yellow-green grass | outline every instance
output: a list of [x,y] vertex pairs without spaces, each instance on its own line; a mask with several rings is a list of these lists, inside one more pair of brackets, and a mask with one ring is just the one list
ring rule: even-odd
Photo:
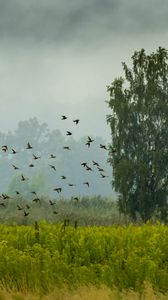
[[39,231],[32,226],[12,226],[0,225],[0,284],[7,290],[11,290],[25,293],[39,293],[42,295],[50,293],[57,288],[59,291],[66,286],[74,291],[81,286],[86,286],[90,285],[98,288],[103,285],[111,289],[115,287],[120,290],[127,290],[131,289],[135,292],[142,293],[144,286],[144,282],[148,282],[154,290],[164,293],[168,293],[168,227],[161,224],[154,225],[148,224],[141,226],[137,226],[119,227],[115,226],[109,227],[80,227],[76,228],[62,224],[51,225],[44,222],[40,222]]
[[168,294],[164,294],[154,291],[150,285],[146,285],[142,293],[141,294],[132,290],[128,290],[120,291],[116,289],[111,289],[105,286],[101,286],[99,289],[93,286],[88,287],[84,286],[79,287],[75,290],[71,291],[66,288],[62,289],[56,289],[51,293],[46,295],[42,295],[14,292],[8,292],[4,290],[0,290],[0,300],[168,300]]

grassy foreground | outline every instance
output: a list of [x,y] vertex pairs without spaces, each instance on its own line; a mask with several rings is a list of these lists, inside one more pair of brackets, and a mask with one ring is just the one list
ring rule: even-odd
[[[127,227],[118,226],[104,227],[79,227],[75,228],[66,224],[60,224],[52,225],[42,222],[38,226],[15,226],[0,225],[0,283],[5,290],[10,290],[24,293],[46,295],[51,293],[57,289],[61,294],[66,286],[76,293],[80,292],[79,286],[89,286],[96,287],[105,286],[107,287],[103,293],[115,288],[119,290],[133,290],[132,297],[134,292],[142,294],[144,289],[144,283],[147,282],[156,291],[165,294],[168,292],[168,227],[162,224],[152,225],[148,224],[141,226],[135,226],[131,225]],[[98,290],[85,288],[84,290],[86,294],[92,291],[99,294],[102,293],[102,289]]]
[[163,294],[154,292],[150,285],[146,286],[145,286],[143,291],[141,294],[137,292],[130,290],[126,291],[122,291],[122,292],[116,289],[111,290],[111,289],[105,286],[98,288],[91,286],[93,287],[80,287],[74,291],[70,291],[67,289],[58,289],[51,293],[43,296],[28,294],[11,292],[11,293],[4,291],[5,290],[0,291],[0,300],[167,300],[168,298],[168,294],[163,295]]

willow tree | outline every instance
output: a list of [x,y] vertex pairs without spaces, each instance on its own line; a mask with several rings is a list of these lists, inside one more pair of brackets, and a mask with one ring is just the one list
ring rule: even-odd
[[111,114],[107,116],[107,120],[111,128],[112,142],[109,149],[109,161],[113,168],[113,186],[119,194],[118,200],[120,211],[130,215],[135,220],[138,212],[144,221],[145,221],[157,212],[161,218],[166,221],[168,217],[168,52],[163,48],[159,47],[157,51],[147,55],[144,49],[134,53],[132,57],[132,65],[130,69],[126,63],[122,63],[124,72],[124,76],[114,80],[107,88],[110,98],[108,104],[111,109]]

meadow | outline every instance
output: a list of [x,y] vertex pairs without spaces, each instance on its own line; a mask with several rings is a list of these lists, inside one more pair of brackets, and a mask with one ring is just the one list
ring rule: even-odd
[[[55,290],[59,291],[59,298],[52,299],[66,299],[66,293],[70,293],[68,299],[87,299],[90,290],[97,300],[102,292],[103,287],[105,287],[104,294],[105,299],[125,299],[122,293],[131,293],[129,299],[141,299],[134,297],[142,297],[145,291],[150,291],[151,299],[166,299],[168,290],[168,230],[167,226],[159,223],[155,225],[149,223],[141,226],[130,225],[128,226],[90,226],[84,227],[76,226],[72,226],[67,222],[52,224],[43,221],[38,224],[30,226],[6,225],[0,225],[0,283],[2,290],[25,294],[42,295],[52,294]],[[89,287],[83,290],[83,294],[86,298],[74,298],[76,292],[78,296],[82,287]],[[0,299],[5,299],[5,293]],[[155,292],[161,295],[157,298]],[[148,299],[145,295],[142,299]],[[90,299],[95,299],[90,296]]]

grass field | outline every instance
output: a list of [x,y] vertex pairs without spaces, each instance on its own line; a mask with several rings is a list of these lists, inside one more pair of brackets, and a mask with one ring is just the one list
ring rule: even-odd
[[122,292],[116,289],[111,290],[111,289],[105,286],[98,288],[92,286],[88,287],[84,286],[80,287],[73,291],[69,291],[67,288],[61,289],[57,289],[51,293],[47,295],[35,295],[23,293],[13,292],[7,292],[3,290],[0,291],[0,300],[168,300],[168,294],[163,295],[162,293],[155,292],[149,285],[146,286],[141,294],[137,292],[131,290],[123,291]]
[[[156,225],[147,224],[142,226],[118,226],[100,227],[96,226],[88,227],[79,227],[75,228],[64,223],[52,225],[42,222],[37,226],[0,225],[0,284],[5,291],[11,291],[10,296],[5,293],[1,293],[0,299],[10,299],[12,293],[16,294],[14,299],[40,299],[34,295],[43,295],[45,299],[138,299],[168,299],[167,295],[168,289],[168,227],[159,223]],[[17,292],[23,294],[23,296],[16,295]]]

